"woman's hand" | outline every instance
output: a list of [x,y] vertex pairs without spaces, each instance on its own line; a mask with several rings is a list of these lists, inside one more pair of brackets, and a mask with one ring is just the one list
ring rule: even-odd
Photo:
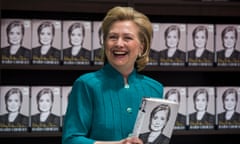
[[142,140],[136,137],[129,137],[127,138],[117,142],[109,142],[111,141],[106,142],[100,141],[94,143],[97,144],[143,144]]
[[136,137],[129,137],[125,139],[120,142],[120,144],[143,144],[143,142],[141,141],[142,140]]

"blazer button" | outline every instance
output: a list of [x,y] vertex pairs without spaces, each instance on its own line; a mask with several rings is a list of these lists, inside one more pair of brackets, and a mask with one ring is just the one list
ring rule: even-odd
[[128,113],[132,113],[132,108],[130,107],[128,107],[127,110]]

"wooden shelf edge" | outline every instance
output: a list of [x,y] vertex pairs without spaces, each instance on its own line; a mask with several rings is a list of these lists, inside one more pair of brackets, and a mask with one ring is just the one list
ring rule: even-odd
[[[0,65],[0,70],[84,70],[89,71],[101,69],[102,65],[97,65],[91,66],[93,65]],[[240,72],[240,67],[211,67],[191,66],[153,66],[147,65],[143,71],[159,71],[159,72],[164,71],[168,71],[189,72]]]
[[0,136],[0,138],[15,138],[19,137],[17,138],[24,137],[22,138],[31,137],[61,137],[62,133],[60,132],[30,132],[32,133],[28,132],[19,132],[13,133],[15,132],[9,133],[2,133],[1,131]]
[[[173,135],[185,135],[189,136],[194,135],[232,135],[234,134],[239,135],[240,133],[239,129],[228,129],[224,130],[177,130],[173,131]],[[60,137],[62,136],[62,132],[21,132],[17,132],[15,133],[0,133],[0,138],[17,138],[24,137],[22,138],[31,137]]]
[[221,130],[175,130],[173,131],[173,135],[230,135],[235,134],[239,135],[240,133],[239,129],[223,129]]
[[210,2],[206,2],[190,0],[170,0],[166,1],[152,0],[145,1],[127,0],[98,0],[100,1],[94,0],[83,0],[80,2],[77,0],[33,0],[35,1],[29,0],[21,0],[23,1],[15,0],[2,0],[0,9],[5,10],[15,10],[34,11],[69,12],[78,12],[85,13],[83,12],[89,13],[93,12],[105,14],[111,7],[116,6],[131,6],[147,14],[154,15],[170,15],[187,16],[191,15],[192,16],[239,16],[240,14],[239,8],[240,4],[239,2],[215,2],[217,1]]

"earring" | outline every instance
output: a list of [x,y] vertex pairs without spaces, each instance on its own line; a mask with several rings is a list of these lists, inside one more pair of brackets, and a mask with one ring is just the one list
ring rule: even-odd
[[142,54],[140,53],[139,52],[138,57],[142,57]]

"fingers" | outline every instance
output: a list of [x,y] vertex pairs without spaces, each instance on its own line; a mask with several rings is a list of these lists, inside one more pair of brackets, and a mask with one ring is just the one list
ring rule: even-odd
[[143,144],[143,143],[139,138],[135,137],[130,137],[126,139],[125,139],[123,143],[124,144]]

